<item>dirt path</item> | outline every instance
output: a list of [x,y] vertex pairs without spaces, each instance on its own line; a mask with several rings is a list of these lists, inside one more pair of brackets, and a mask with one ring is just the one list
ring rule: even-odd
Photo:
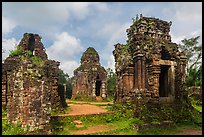
[[110,125],[109,125],[99,124],[101,125],[96,125],[88,128],[88,129],[74,131],[70,133],[73,135],[79,135],[92,134],[102,132],[110,131],[111,130],[115,130],[116,128]]
[[[83,115],[100,114],[105,114],[110,113],[104,108],[108,106],[97,106],[95,105],[100,104],[104,105],[113,104],[110,102],[93,102],[79,101],[75,101],[67,100],[66,102],[69,104],[70,108],[71,111],[70,111],[65,114],[61,114],[57,116],[78,116]],[[117,128],[110,125],[104,124],[100,124],[98,125],[93,126],[86,128],[88,129],[75,130],[77,131],[72,131],[71,134],[76,135],[93,134],[101,132],[105,132],[107,131],[114,130]],[[174,134],[172,135],[202,135],[202,130],[190,129],[183,129],[182,131]],[[83,123],[79,124],[82,126],[83,126]]]
[[73,104],[91,104],[95,105],[99,104],[104,105],[113,104],[113,102],[95,102],[81,101],[73,101],[68,99],[68,100],[65,101],[69,104],[75,103]]
[[196,129],[184,129],[180,132],[173,135],[202,135],[202,130]]
[[76,116],[83,115],[98,114],[104,114],[108,113],[107,114],[111,112],[109,112],[105,109],[101,107],[93,105],[87,104],[69,104],[71,111],[65,114],[61,114],[57,116]]

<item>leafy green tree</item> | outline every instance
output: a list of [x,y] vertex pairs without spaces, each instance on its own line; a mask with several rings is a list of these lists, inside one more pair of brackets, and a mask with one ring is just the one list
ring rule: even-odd
[[72,94],[72,90],[71,79],[67,73],[64,73],[64,71],[60,69],[59,74],[59,84],[65,84],[66,86],[66,96],[67,98],[71,98]]
[[199,43],[198,41],[200,37],[201,36],[196,36],[198,37],[193,37],[189,39],[185,39],[181,41],[182,43],[183,44],[179,44],[179,48],[183,51],[186,51],[187,55],[187,59],[186,76],[186,85],[187,87],[194,86],[201,86],[202,84],[202,67],[201,63],[202,55],[202,44],[197,44]]
[[108,82],[107,86],[107,90],[108,96],[113,97],[114,95],[114,93],[116,89],[116,75],[111,68],[108,68],[107,71],[107,84]]
[[187,87],[196,86],[202,86],[202,64],[199,69],[193,68],[190,69],[188,75],[186,79],[186,85]]
[[189,39],[186,39],[186,38],[180,42],[182,42],[182,44],[179,44],[179,48],[183,51],[186,51],[187,53],[187,74],[192,68],[197,67],[199,67],[201,65],[202,53],[202,44],[197,44],[199,43],[198,41],[200,37],[201,36],[195,36],[197,37],[193,37]]

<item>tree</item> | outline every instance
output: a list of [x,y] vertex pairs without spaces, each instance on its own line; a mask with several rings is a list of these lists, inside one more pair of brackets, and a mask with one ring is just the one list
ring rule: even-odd
[[193,37],[189,39],[186,39],[186,38],[180,42],[182,42],[182,44],[179,44],[179,48],[183,51],[186,51],[187,53],[187,72],[188,74],[189,70],[193,69],[195,67],[199,67],[201,65],[202,53],[202,44],[198,45],[198,39],[201,37],[199,36],[195,37]]
[[64,73],[64,71],[60,69],[59,74],[59,84],[63,84],[61,85],[65,84],[66,86],[66,97],[70,99],[72,94],[72,90],[71,79],[67,73]]
[[183,51],[186,51],[187,55],[187,59],[186,74],[186,81],[185,79],[186,85],[187,87],[194,86],[201,86],[202,82],[202,67],[201,63],[202,55],[202,44],[199,45],[198,43],[199,43],[198,41],[200,37],[201,36],[196,36],[198,37],[193,37],[189,39],[185,39],[181,41],[182,43],[183,44],[179,44],[179,48]]
[[107,84],[108,82],[107,86],[107,90],[108,96],[109,96],[113,97],[114,95],[114,94],[116,87],[116,75],[111,68],[108,68],[107,71]]
[[186,85],[187,87],[196,86],[202,86],[202,67],[201,65],[199,69],[193,68],[190,69],[188,75],[186,79]]

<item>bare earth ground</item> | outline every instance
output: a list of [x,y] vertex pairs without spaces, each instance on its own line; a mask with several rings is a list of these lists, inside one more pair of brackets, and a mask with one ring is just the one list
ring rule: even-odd
[[108,113],[110,112],[106,112],[108,111],[100,107],[88,104],[69,104],[71,111],[69,113],[57,115],[60,116],[71,116],[84,115],[97,114]]
[[113,104],[113,102],[95,102],[81,101],[73,101],[68,99],[68,100],[65,101],[69,104],[71,103],[80,104],[94,104],[92,105],[96,104],[100,104],[104,105]]
[[88,129],[74,131],[70,133],[74,135],[92,134],[102,132],[108,131],[116,129],[116,128],[109,125],[101,124],[99,125],[97,125],[89,127]]
[[[109,104],[113,104],[110,102],[91,102],[79,101],[75,101],[67,100],[66,102],[69,104],[71,111],[65,114],[61,114],[57,116],[73,116],[86,115],[95,114],[99,114],[110,113],[103,107],[105,106],[96,106],[96,104],[104,104],[102,105]],[[88,134],[92,134],[96,133],[109,131],[111,130],[115,130],[115,127],[114,127],[110,125],[104,124],[99,124],[101,125],[97,125],[89,127],[86,129],[80,129],[76,131],[72,131],[71,134],[77,135]],[[173,135],[202,135],[202,130],[188,129],[182,129],[184,130],[180,132]]]
[[175,134],[173,135],[202,135],[202,130],[188,129],[183,129],[183,131]]

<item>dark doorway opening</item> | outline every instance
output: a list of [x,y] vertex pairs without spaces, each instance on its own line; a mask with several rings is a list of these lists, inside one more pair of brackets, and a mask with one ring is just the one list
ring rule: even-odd
[[96,82],[96,96],[100,96],[101,82],[100,77],[99,79],[99,75],[97,75]]
[[165,65],[161,65],[161,72],[159,78],[159,96],[162,97],[168,97],[168,92],[170,88],[168,84],[168,71],[170,66]]

